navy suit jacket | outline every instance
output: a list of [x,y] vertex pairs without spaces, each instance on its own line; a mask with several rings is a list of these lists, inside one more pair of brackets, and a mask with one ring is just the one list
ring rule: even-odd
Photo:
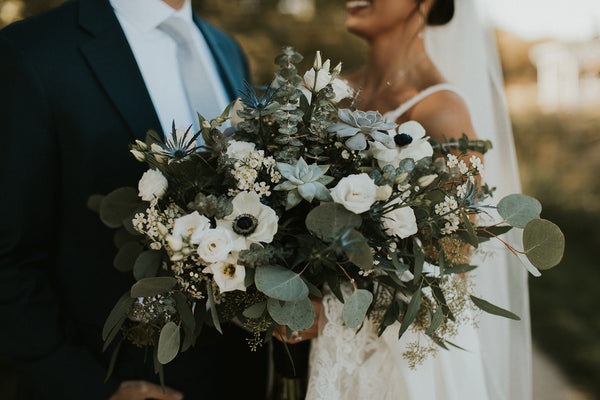
[[[116,300],[130,287],[132,276],[115,272],[111,262],[115,252],[112,234],[86,206],[87,197],[95,193],[107,193],[120,186],[135,186],[145,167],[128,153],[128,144],[136,138],[143,139],[147,130],[163,131],[130,48],[108,0],[74,0],[46,13],[12,25],[0,31],[0,131],[2,154],[0,158],[0,314],[0,354],[14,361],[37,399],[107,399],[123,379],[152,379],[155,375],[142,361],[142,354],[134,348],[125,348],[112,381],[103,384],[108,356],[101,352],[101,326]],[[222,382],[228,387],[240,377],[237,370],[263,371],[264,357],[246,358],[248,351],[241,338],[228,340],[216,337],[209,340],[210,344],[185,353],[165,369],[167,384],[183,391],[187,398],[226,398]],[[246,59],[236,43],[229,37],[196,16],[195,21],[209,44],[228,95],[234,98],[244,79],[249,79]],[[262,398],[263,383],[253,382],[259,392],[249,392],[247,398]],[[235,366],[227,365],[228,356],[235,360]]]

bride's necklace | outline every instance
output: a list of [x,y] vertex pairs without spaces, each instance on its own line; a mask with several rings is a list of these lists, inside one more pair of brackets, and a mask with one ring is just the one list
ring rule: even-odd
[[[409,71],[412,67],[416,65],[420,62],[427,56],[427,52],[423,52],[417,57],[412,60],[407,64],[396,72],[396,74],[390,79],[385,81],[384,85],[378,88],[373,92],[373,96],[377,96],[389,89],[399,82]],[[362,90],[366,84],[366,75],[363,80]]]

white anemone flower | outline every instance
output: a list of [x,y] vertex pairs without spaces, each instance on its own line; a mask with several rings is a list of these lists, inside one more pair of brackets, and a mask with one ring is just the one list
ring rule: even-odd
[[248,249],[252,243],[270,243],[273,239],[278,227],[278,218],[274,210],[260,202],[260,196],[254,192],[241,192],[235,196],[232,202],[233,209],[232,213],[220,220],[216,221],[218,227],[222,227],[229,230],[233,233],[234,238],[242,238],[245,243],[244,248]]
[[220,262],[213,263],[204,268],[202,272],[205,273],[209,273],[213,274],[213,278],[218,286],[221,293],[237,290],[245,291],[246,289],[244,284],[245,276],[245,267],[238,264],[238,259],[236,254],[230,254],[226,259]]
[[433,149],[430,144],[424,128],[417,121],[409,121],[399,126],[396,130],[388,131],[388,135],[393,139],[396,144],[395,148],[390,148],[383,145],[379,142],[371,142],[369,151],[370,155],[377,160],[380,168],[382,168],[386,165],[391,165],[397,168],[401,160],[409,158],[418,161],[426,157],[431,157],[433,154]]

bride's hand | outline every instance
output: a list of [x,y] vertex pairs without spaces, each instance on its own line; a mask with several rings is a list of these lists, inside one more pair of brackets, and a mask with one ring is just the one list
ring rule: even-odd
[[283,341],[290,344],[293,344],[312,339],[317,337],[319,329],[318,324],[319,319],[322,307],[322,298],[311,298],[311,301],[314,307],[316,315],[315,320],[313,324],[309,329],[297,332],[297,331],[292,332],[292,334],[288,340],[286,337],[286,326],[277,324],[273,336],[278,340]]

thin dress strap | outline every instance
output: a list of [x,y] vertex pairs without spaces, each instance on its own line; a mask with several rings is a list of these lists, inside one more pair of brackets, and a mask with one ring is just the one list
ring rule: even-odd
[[384,114],[384,117],[389,121],[395,121],[406,112],[414,106],[423,100],[427,97],[435,93],[442,91],[451,91],[461,95],[453,86],[447,83],[441,83],[429,87],[419,93],[404,103],[399,106],[399,107]]

